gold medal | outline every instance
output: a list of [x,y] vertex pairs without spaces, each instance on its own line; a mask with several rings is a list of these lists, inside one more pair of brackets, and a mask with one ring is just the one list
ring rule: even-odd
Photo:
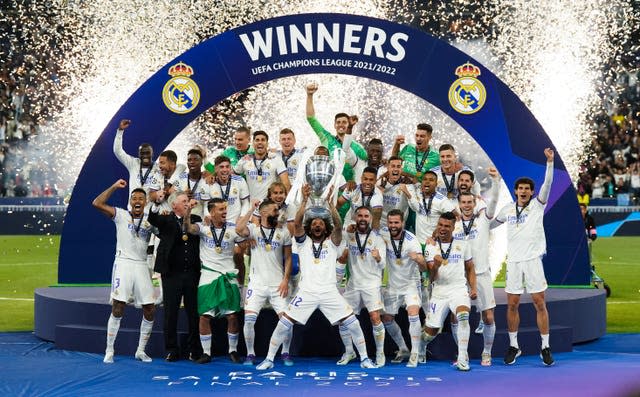
[[182,240],[186,242],[187,240],[188,242],[188,236],[187,234],[183,234],[182,236]]
[[416,178],[421,178],[422,176],[422,172],[416,172]]
[[442,262],[442,265],[446,266],[448,263],[448,259],[444,259]]
[[448,198],[450,199],[454,198],[454,193],[452,192],[448,192],[447,195]]
[[266,251],[271,251],[271,244],[266,244],[265,247]]
[[396,260],[396,264],[399,265],[403,264],[402,263],[402,259],[401,258],[397,258]]
[[315,258],[314,261],[315,264],[319,264],[320,263],[320,259],[319,258]]
[[222,253],[222,248],[218,246],[218,247],[215,248],[215,252],[219,254]]
[[256,179],[257,179],[257,182],[262,182],[263,178],[262,175],[258,175]]

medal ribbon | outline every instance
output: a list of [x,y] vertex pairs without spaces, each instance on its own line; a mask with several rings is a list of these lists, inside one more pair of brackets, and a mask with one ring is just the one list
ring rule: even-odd
[[139,171],[139,175],[141,186],[144,186],[149,175],[153,167],[152,166],[148,168],[146,172],[143,177],[142,170],[142,166],[141,164]]
[[[135,233],[138,238],[139,235],[139,231],[141,227],[141,223],[142,223],[144,216],[144,212],[140,217],[136,226],[135,227]],[[134,217],[132,212],[129,212],[131,216],[132,222],[135,225]]]
[[370,202],[374,194],[374,192],[373,192],[369,195],[365,195],[363,191],[362,190],[362,186],[360,186],[361,195],[362,201],[362,206],[370,207]]
[[289,155],[285,155],[284,152],[282,153],[281,157],[285,165],[285,167],[288,167],[288,162],[293,155],[295,154],[296,150],[295,148],[294,148]]
[[424,194],[423,195],[423,200],[422,198],[423,204],[423,206],[425,210],[425,215],[429,217],[430,213],[434,196],[436,195],[434,194],[433,194],[429,197],[429,201],[427,205],[427,203]]
[[476,217],[475,215],[472,215],[471,219],[468,221],[468,225],[465,225],[464,219],[462,222],[463,228],[463,229],[465,236],[468,236],[470,233]]
[[312,242],[313,255],[315,259],[319,259],[320,257],[323,246],[325,239],[323,239],[319,244],[319,246],[316,250],[316,243],[314,242]]
[[225,222],[221,229],[221,233],[219,239],[216,234],[214,226],[210,226],[210,230],[216,247],[220,248],[223,240],[226,229],[226,222]]
[[438,242],[441,253],[443,260],[448,260],[453,244],[453,239],[451,242],[448,249],[447,248],[446,254],[443,250],[441,241],[438,237],[437,242]]
[[257,171],[258,176],[262,176],[263,172],[262,169],[263,164],[266,159],[266,157],[260,161],[260,167],[258,167],[258,163],[257,163],[255,155],[253,157],[252,155],[254,165]]
[[262,235],[264,242],[265,240],[265,245],[268,244],[270,245],[272,241],[276,228],[272,228],[268,238],[268,240],[262,226],[261,224],[260,227],[260,231]]
[[194,195],[194,199],[195,197],[195,191],[197,188],[202,178],[199,178],[193,186],[193,189],[190,184],[190,179],[188,175],[187,176],[187,182],[188,188],[192,195]]
[[531,200],[529,200],[522,208],[519,212],[517,202],[517,200],[515,205],[516,209],[516,224],[517,226],[520,222],[520,217],[529,204]]
[[444,181],[447,192],[448,193],[453,193],[454,189],[455,181],[455,173],[452,175],[451,180],[448,180],[443,170],[441,170],[441,174]]
[[364,253],[366,249],[366,245],[371,232],[370,228],[367,233],[363,244],[361,244],[360,235],[360,233],[356,231],[355,235],[358,249],[361,255],[364,255]]
[[218,180],[217,182],[219,186],[222,197],[223,200],[228,201],[229,194],[231,185],[231,179],[229,176],[225,190],[223,191],[221,183]]
[[427,149],[423,154],[421,159],[419,163],[418,158],[418,150],[416,146],[415,163],[416,173],[421,173],[424,165],[428,157],[429,151],[427,147]]
[[395,255],[397,259],[401,259],[402,257],[402,248],[405,237],[405,231],[403,230],[401,234],[400,240],[398,246],[396,246],[395,241],[392,236],[391,239],[391,244]]

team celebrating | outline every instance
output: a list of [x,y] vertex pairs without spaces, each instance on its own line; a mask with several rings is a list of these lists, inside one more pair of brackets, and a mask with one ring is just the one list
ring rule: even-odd
[[[306,86],[306,118],[321,144],[315,148],[297,148],[295,132],[285,127],[279,134],[279,150],[274,149],[266,132],[239,128],[234,134],[234,144],[209,162],[204,148],[196,146],[188,151],[185,165],[179,164],[176,153],[167,149],[153,162],[153,147],[142,143],[135,158],[122,150],[123,135],[132,122],[122,119],[114,139],[114,153],[129,172],[128,182],[120,179],[94,199],[93,206],[115,222],[117,241],[111,288],[112,311],[107,324],[107,341],[104,363],[113,363],[115,341],[126,304],[134,302],[144,309],[136,358],[146,363],[152,360],[144,351],[153,326],[155,305],[161,302],[164,307],[163,335],[167,362],[187,357],[201,365],[212,361],[212,318],[226,317],[229,359],[264,371],[275,366],[277,351],[284,366],[295,365],[289,352],[295,324],[305,324],[317,308],[337,328],[345,350],[336,365],[345,365],[358,357],[362,368],[376,368],[386,366],[384,346],[387,333],[398,348],[391,362],[413,367],[426,362],[429,345],[441,331],[448,317],[458,350],[455,367],[463,372],[470,369],[468,350],[471,331],[469,320],[472,304],[482,316],[477,332],[483,335],[482,367],[492,365],[492,350],[496,329],[494,311],[496,305],[489,261],[491,228],[507,223],[506,289],[509,344],[503,363],[513,365],[521,352],[517,341],[520,295],[531,293],[541,337],[540,357],[545,366],[554,365],[549,344],[549,319],[545,302],[546,281],[541,260],[546,251],[543,217],[553,178],[554,150],[544,149],[547,165],[544,182],[536,197],[535,181],[523,176],[513,184],[516,201],[497,209],[501,179],[496,169],[488,168],[492,188],[482,196],[474,171],[459,162],[454,146],[445,143],[436,150],[430,145],[433,129],[428,123],[417,124],[414,144],[405,143],[404,134],[396,137],[389,157],[385,159],[383,141],[373,138],[363,146],[352,138],[358,117],[339,112],[335,117],[333,135],[316,119],[314,97],[319,85],[313,83]],[[335,166],[335,173],[321,196],[324,212],[311,211],[319,202],[307,180],[306,164],[320,157]],[[280,319],[271,335],[266,359],[257,364],[255,351],[256,321],[264,307],[272,307]],[[375,357],[369,358],[363,330],[357,316],[363,308],[368,312],[375,344]],[[116,208],[106,203],[115,191],[129,186],[129,208]],[[179,346],[177,323],[181,303],[188,318],[187,346]],[[410,341],[406,341],[396,318],[402,307],[407,311]],[[242,331],[247,354],[242,358],[237,352]],[[161,284],[161,295],[153,288],[153,272]]]

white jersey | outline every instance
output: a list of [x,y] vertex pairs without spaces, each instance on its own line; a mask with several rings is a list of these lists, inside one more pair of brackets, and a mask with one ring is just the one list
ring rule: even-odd
[[[283,279],[284,273],[284,259],[283,250],[285,246],[291,246],[291,237],[287,229],[278,227],[274,229],[268,228],[257,226],[249,222],[247,226],[249,230],[249,237],[256,241],[256,245],[251,247],[251,255],[252,259],[250,269],[250,282],[255,285],[274,287],[278,287]],[[266,248],[268,243],[271,248]]]
[[451,200],[437,192],[430,198],[425,198],[419,189],[413,188],[413,193],[410,189],[411,197],[408,201],[409,207],[416,212],[416,235],[420,242],[424,243],[426,239],[431,237],[436,227],[439,218],[442,213],[455,211],[456,207]]
[[[349,252],[349,267],[350,275],[347,288],[357,290],[380,288],[383,270],[386,262],[386,247],[384,239],[373,229],[367,238],[367,234],[353,233],[346,233],[347,248]],[[372,249],[378,249],[381,259],[379,263],[372,257]],[[360,242],[363,248],[361,252],[356,239],[356,234],[359,236]]]
[[280,158],[276,157],[271,158],[268,156],[261,160],[257,160],[254,155],[248,155],[239,160],[234,169],[235,174],[245,174],[251,200],[262,200],[267,197],[268,189],[273,182],[279,181],[279,176],[288,171]]
[[174,186],[178,192],[184,192],[190,189],[193,196],[197,203],[196,207],[192,209],[191,213],[202,217],[209,212],[206,211],[207,202],[210,200],[211,185],[207,184],[206,180],[202,177],[197,180],[194,180],[189,177],[188,170],[179,175]]
[[297,175],[299,166],[305,151],[307,147],[299,149],[294,148],[292,152],[287,156],[283,154],[282,150],[278,150],[276,153],[276,156],[281,159],[287,170],[288,175],[290,183],[293,185]]
[[158,191],[164,189],[165,184],[176,185],[179,177],[187,170],[186,166],[183,164],[177,164],[175,170],[169,178],[165,178],[163,174],[160,171],[153,175],[150,188],[151,191]]
[[[236,273],[233,255],[235,243],[245,239],[237,235],[234,223],[226,222],[223,234],[223,228],[215,228],[212,226],[208,226],[201,222],[195,223],[199,227],[200,247],[200,258],[203,265],[216,272],[225,273]],[[219,246],[215,241],[219,240]]]
[[[465,166],[460,170],[455,172],[454,174],[446,174],[439,165],[430,169],[432,171],[436,173],[438,177],[436,191],[444,196],[448,198],[456,204],[459,191],[457,185],[459,176],[461,171],[472,171],[469,167]],[[473,187],[472,185],[471,191],[474,195],[478,196],[480,193],[480,186],[477,180],[474,179]],[[447,184],[452,187],[451,194],[452,192],[452,197],[448,197],[448,193]]]
[[500,223],[507,223],[507,259],[511,262],[518,262],[540,257],[546,253],[546,240],[543,222],[544,212],[546,205],[540,202],[537,197],[531,199],[529,205],[525,207],[518,218],[516,211],[516,204],[512,203],[504,206],[496,217],[496,221]]
[[116,207],[113,219],[116,226],[116,247],[115,260],[119,261],[123,260],[129,262],[147,266],[147,247],[151,236],[155,229],[148,221],[148,214],[145,212],[141,218],[134,219],[129,211]]
[[482,211],[478,214],[474,214],[472,220],[462,220],[456,223],[453,233],[453,238],[457,240],[466,240],[469,244],[474,261],[475,271],[477,275],[485,272],[490,271],[489,254],[490,222],[486,215],[486,211]]
[[388,212],[394,209],[398,209],[403,212],[404,216],[403,219],[407,219],[407,211],[409,207],[407,196],[400,190],[401,184],[394,184],[386,183],[383,189],[383,208],[380,225],[382,227],[387,227],[387,216]]
[[123,130],[117,130],[114,141],[113,148],[114,153],[118,159],[127,169],[129,173],[129,180],[128,184],[129,188],[129,197],[132,191],[137,188],[143,188],[148,194],[151,188],[153,181],[160,173],[160,171],[158,167],[154,162],[151,167],[141,167],[141,160],[126,153],[123,148]]
[[[210,199],[217,198],[223,198],[227,203],[227,218],[229,221],[236,222],[243,212],[249,209],[249,193],[247,184],[242,177],[235,175],[231,175],[226,184],[222,185],[216,180],[210,187],[210,191],[209,195]],[[245,205],[243,209],[243,201]]]
[[355,215],[356,209],[362,206],[368,206],[371,210],[381,208],[383,207],[383,195],[375,186],[371,195],[364,195],[360,184],[353,191],[344,191],[341,196],[346,199],[350,203],[350,207],[349,211],[345,217],[345,219],[355,219]]
[[[319,243],[314,243],[310,236],[305,235],[295,240],[299,257],[300,274],[299,290],[316,293],[331,291],[336,290],[336,269],[339,247],[334,244],[330,237],[325,239],[320,247]],[[319,258],[315,258],[314,253],[314,248],[319,251]]]
[[400,250],[400,240],[392,240],[388,228],[383,228],[380,233],[384,240],[386,245],[386,256],[388,272],[388,291],[395,293],[401,293],[406,290],[407,286],[415,287],[420,283],[419,266],[408,255],[413,252],[422,255],[421,245],[414,234],[408,231],[404,230],[404,237],[399,259],[397,256],[394,249]]
[[466,289],[467,283],[465,268],[465,261],[472,260],[471,250],[469,245],[465,240],[454,240],[450,243],[442,243],[441,245],[436,242],[436,246],[428,245],[426,249],[427,262],[433,262],[435,256],[439,255],[444,257],[443,253],[449,252],[446,264],[443,262],[438,269],[437,274],[433,283],[432,297],[439,298],[446,298],[450,295],[449,292],[453,290]]

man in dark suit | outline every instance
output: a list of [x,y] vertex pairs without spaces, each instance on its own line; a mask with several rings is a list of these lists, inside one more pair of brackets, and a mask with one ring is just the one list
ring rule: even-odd
[[[202,348],[199,340],[197,302],[197,292],[200,274],[199,243],[198,236],[188,234],[183,224],[183,217],[189,215],[191,223],[200,222],[200,216],[190,214],[190,203],[188,197],[185,193],[174,193],[169,197],[168,202],[172,209],[172,213],[168,215],[159,215],[157,203],[162,201],[163,197],[156,197],[156,201],[152,207],[148,217],[149,223],[159,229],[160,242],[157,252],[154,270],[161,274],[163,290],[164,318],[163,328],[167,361],[176,361],[180,359],[180,354],[177,335],[177,326],[179,307],[183,297],[188,321],[188,337],[187,342],[190,359],[197,360],[202,354]],[[160,196],[165,192],[159,191]]]

